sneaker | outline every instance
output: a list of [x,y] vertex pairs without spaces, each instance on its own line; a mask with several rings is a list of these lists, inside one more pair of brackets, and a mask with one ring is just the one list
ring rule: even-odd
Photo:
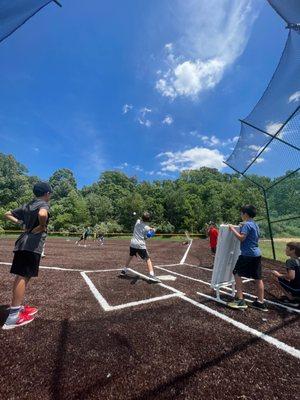
[[35,315],[38,311],[38,309],[34,307],[31,307],[27,305],[26,305],[22,307],[22,312],[30,316],[31,316]]
[[120,273],[122,275],[126,275],[127,273],[127,269],[123,268]]
[[232,302],[227,303],[227,306],[234,309],[247,309],[248,307],[244,299],[236,299]]
[[153,275],[150,275],[149,273],[148,278],[149,280],[156,283],[161,283],[161,281],[157,276]]
[[257,300],[256,300],[251,303],[251,307],[255,308],[261,311],[266,312],[268,311],[267,307],[265,303],[266,302],[262,303]]
[[16,320],[12,322],[10,322],[6,321],[2,328],[3,330],[7,330],[14,329],[14,328],[29,324],[31,322],[34,320],[34,317],[29,315],[24,312],[20,312]]

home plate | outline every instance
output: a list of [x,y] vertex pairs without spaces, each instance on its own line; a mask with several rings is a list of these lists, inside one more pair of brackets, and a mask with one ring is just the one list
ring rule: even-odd
[[156,276],[162,281],[175,281],[177,278],[175,276],[171,275],[158,275],[160,276]]

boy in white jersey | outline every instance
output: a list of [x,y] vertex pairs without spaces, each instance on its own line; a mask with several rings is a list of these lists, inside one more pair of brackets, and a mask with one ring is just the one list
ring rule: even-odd
[[141,219],[137,219],[134,229],[133,236],[131,240],[130,247],[130,252],[125,266],[121,272],[122,275],[126,275],[130,263],[133,257],[139,255],[142,259],[146,261],[149,272],[149,280],[156,282],[160,282],[160,280],[155,276],[153,268],[152,263],[147,250],[145,241],[147,238],[147,234],[152,231],[153,232],[156,230],[147,225],[150,220],[150,215],[148,212],[144,212]]

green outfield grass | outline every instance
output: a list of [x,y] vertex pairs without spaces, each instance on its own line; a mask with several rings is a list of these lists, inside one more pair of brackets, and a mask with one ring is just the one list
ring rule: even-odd
[[[276,259],[279,261],[286,261],[287,257],[285,253],[286,245],[287,242],[294,241],[300,242],[300,238],[282,238],[280,239],[276,238],[275,241],[275,245]],[[273,259],[273,256],[271,242],[270,240],[261,240],[259,244],[260,248],[261,248],[263,257]]]

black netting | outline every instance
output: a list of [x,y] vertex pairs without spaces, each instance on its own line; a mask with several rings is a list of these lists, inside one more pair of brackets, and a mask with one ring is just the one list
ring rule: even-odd
[[[287,43],[279,64],[273,77],[268,87],[262,97],[241,126],[240,138],[235,147],[234,151],[226,162],[236,170],[243,172],[251,163],[256,156],[272,138],[260,131],[264,131],[274,136],[278,132],[293,113],[297,110],[300,105],[300,33],[295,31],[291,30],[288,38]],[[284,129],[277,135],[284,138],[285,134]],[[297,114],[297,120],[294,125],[298,125],[299,130],[299,114]],[[294,136],[292,140],[296,141],[296,132],[294,132]],[[251,126],[244,124],[248,122]]]
[[264,148],[264,146],[273,138],[249,126],[242,122],[241,126],[241,130],[238,142],[237,143],[235,149],[227,161],[228,164],[238,171],[244,172],[251,163],[255,158]]
[[0,42],[6,38],[37,12],[42,8],[54,0],[0,0]]
[[298,0],[268,0],[270,4],[285,21],[289,24],[296,24],[300,23],[300,1]]
[[282,125],[300,104],[300,33],[291,30],[288,37],[287,43],[279,64],[274,75],[262,97],[249,115],[245,120],[258,128],[263,130],[271,134],[275,134],[279,130]]
[[[277,68],[266,90],[263,95],[247,118],[242,121],[239,139],[232,153],[226,163],[236,171],[241,173],[253,184],[261,188],[266,207],[265,216],[260,222],[263,234],[270,237],[272,245],[271,253],[276,258],[273,236],[286,237],[297,237],[300,233],[300,214],[299,210],[300,198],[300,0],[269,0],[270,3],[288,24],[290,29],[285,48]],[[260,215],[264,214],[261,209]]]

